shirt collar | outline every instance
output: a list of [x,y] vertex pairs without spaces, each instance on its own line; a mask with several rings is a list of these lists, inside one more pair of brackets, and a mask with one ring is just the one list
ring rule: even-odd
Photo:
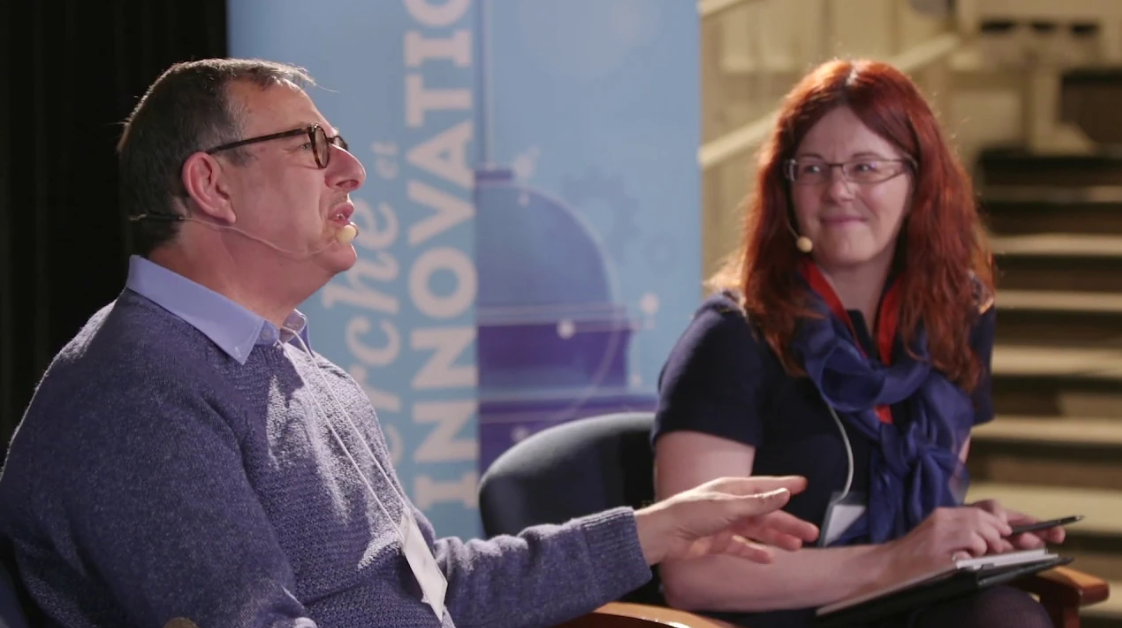
[[126,287],[150,300],[196,328],[240,364],[244,364],[255,345],[270,345],[279,342],[290,342],[297,334],[305,345],[309,345],[306,316],[295,310],[286,319],[281,329],[269,321],[228,298],[147,259],[135,255],[129,257],[129,269]]

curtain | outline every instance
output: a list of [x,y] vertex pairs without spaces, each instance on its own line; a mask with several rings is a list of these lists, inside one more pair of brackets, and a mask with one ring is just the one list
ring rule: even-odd
[[123,286],[129,250],[127,224],[119,206],[115,148],[125,118],[149,84],[174,61],[226,56],[226,0],[0,0],[0,414],[0,436],[5,447],[50,359],[98,309],[114,299]]

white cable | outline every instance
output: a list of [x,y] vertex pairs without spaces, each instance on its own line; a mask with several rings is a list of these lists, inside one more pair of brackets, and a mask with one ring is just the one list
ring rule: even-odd
[[841,420],[833,407],[823,399],[839,429],[846,449],[848,465],[847,477],[842,496],[837,500],[839,501],[843,499],[847,496],[851,489],[854,472],[854,458],[851,445],[847,433]]

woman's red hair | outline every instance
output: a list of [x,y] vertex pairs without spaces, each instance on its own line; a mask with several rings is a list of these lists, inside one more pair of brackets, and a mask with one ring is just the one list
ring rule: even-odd
[[985,232],[979,217],[970,178],[946,142],[934,114],[914,83],[896,68],[882,62],[837,60],[825,63],[803,78],[786,97],[774,132],[760,151],[754,192],[748,201],[742,247],[709,283],[711,287],[741,292],[742,304],[789,372],[803,373],[789,349],[799,318],[811,316],[797,268],[801,257],[791,231],[792,209],[783,162],[793,157],[801,141],[816,122],[834,108],[848,106],[865,125],[915,161],[911,208],[898,240],[894,264],[900,286],[899,334],[909,347],[920,325],[926,331],[928,352],[934,366],[968,391],[976,385],[981,366],[969,346],[972,325],[993,294],[993,262]]

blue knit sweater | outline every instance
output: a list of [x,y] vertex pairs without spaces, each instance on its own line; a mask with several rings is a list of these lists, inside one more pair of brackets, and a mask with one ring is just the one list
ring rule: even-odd
[[[487,541],[435,540],[431,525],[413,505],[404,501],[376,416],[361,389],[345,372],[318,355],[314,359],[291,342],[255,343],[241,363],[189,323],[129,289],[98,313],[60,353],[44,377],[13,441],[0,484],[0,532],[13,542],[21,579],[55,626],[160,627],[173,617],[187,617],[203,628],[243,626],[439,626],[403,557],[395,526],[405,508],[411,508],[449,584],[443,626],[549,626],[589,611],[645,582],[651,576],[637,541],[633,512],[623,509]],[[386,510],[375,501],[328,429],[329,421],[346,444]],[[338,409],[344,406],[389,477],[383,476]]]

